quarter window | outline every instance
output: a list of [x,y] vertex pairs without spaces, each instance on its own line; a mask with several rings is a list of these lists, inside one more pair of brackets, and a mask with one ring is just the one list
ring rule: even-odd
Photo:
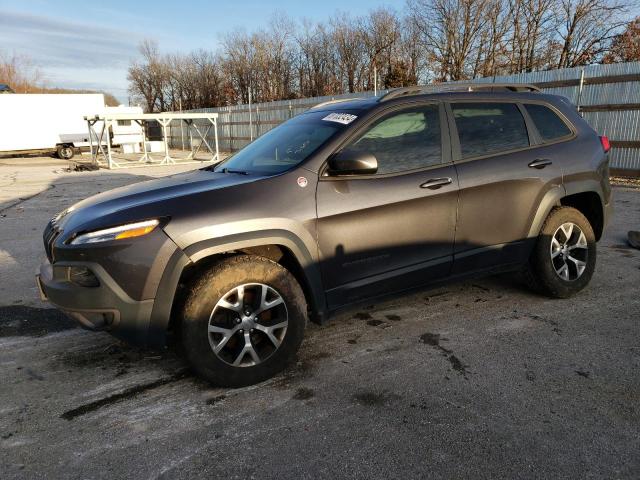
[[430,105],[405,110],[400,113],[395,113],[378,120],[361,136],[354,142],[347,146],[344,150],[374,154],[378,162],[378,174],[384,174],[401,172],[436,165],[442,163],[441,138],[439,116],[439,109],[437,105]]
[[468,158],[492,154],[530,146],[528,134],[523,116],[516,104],[506,103],[454,103],[452,107],[460,142],[462,158]]
[[552,141],[556,139],[564,137],[571,134],[571,130],[559,116],[549,108],[543,105],[527,104],[526,108],[536,127],[540,135],[544,141]]

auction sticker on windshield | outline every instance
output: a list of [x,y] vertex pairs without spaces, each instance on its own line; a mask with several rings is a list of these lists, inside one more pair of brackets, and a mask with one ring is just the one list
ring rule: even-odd
[[356,115],[344,113],[331,113],[321,120],[335,122],[347,125],[353,122],[357,117]]

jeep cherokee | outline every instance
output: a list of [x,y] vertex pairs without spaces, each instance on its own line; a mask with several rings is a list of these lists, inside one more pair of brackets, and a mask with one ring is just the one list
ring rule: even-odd
[[608,168],[609,140],[596,134],[566,98],[543,94],[531,85],[452,85],[440,90],[418,87],[395,90],[381,97],[324,103],[281,124],[221,163],[190,172],[131,185],[91,197],[61,212],[46,226],[44,241],[47,258],[36,279],[42,295],[89,329],[105,331],[134,344],[159,348],[170,338],[178,339],[195,371],[217,385],[238,386],[259,382],[282,370],[300,348],[307,319],[321,322],[338,309],[375,298],[464,276],[521,270],[533,288],[551,297],[564,298],[581,291],[590,281],[596,264],[596,245],[606,224],[612,202]]

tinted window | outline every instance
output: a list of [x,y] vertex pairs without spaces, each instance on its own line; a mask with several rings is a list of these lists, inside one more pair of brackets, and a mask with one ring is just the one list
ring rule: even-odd
[[543,140],[550,141],[572,134],[569,128],[559,117],[556,113],[546,106],[540,105],[528,104],[526,108]]
[[524,118],[515,104],[503,103],[454,103],[452,107],[460,141],[462,157],[467,158],[495,153],[529,146],[529,140]]
[[395,173],[439,164],[442,160],[441,149],[441,140],[438,105],[413,108],[378,119],[362,136],[344,149],[346,150],[370,153],[374,155],[378,162],[378,174]]
[[327,112],[310,112],[298,116],[269,131],[248,145],[231,157],[216,166],[214,171],[238,171],[262,174],[276,174],[287,170],[299,164],[305,160],[322,145],[337,133],[345,128],[347,124],[354,120],[357,116],[347,112],[342,114],[346,119],[338,118],[346,123],[329,118]]

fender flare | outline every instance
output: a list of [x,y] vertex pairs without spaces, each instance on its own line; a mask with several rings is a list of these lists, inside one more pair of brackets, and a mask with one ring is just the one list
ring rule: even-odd
[[599,196],[603,215],[605,206],[604,197],[601,184],[596,179],[586,179],[569,182],[561,186],[557,186],[549,190],[543,197],[535,214],[528,233],[528,238],[533,238],[538,236],[544,222],[551,210],[561,202],[562,198],[575,194],[589,192],[595,193]]
[[560,201],[567,193],[563,185],[556,185],[547,191],[539,202],[536,212],[533,217],[527,236],[530,239],[536,238],[539,234],[546,219],[553,208],[560,204]]
[[148,345],[152,347],[160,347],[166,345],[166,335],[170,320],[172,308],[180,279],[185,268],[211,256],[229,251],[265,245],[278,245],[288,249],[295,257],[302,269],[311,298],[307,299],[321,322],[326,316],[326,302],[319,267],[312,254],[302,240],[290,232],[283,230],[274,229],[236,234],[197,242],[183,249],[177,249],[168,261],[166,268],[159,283],[149,325],[148,338]]

